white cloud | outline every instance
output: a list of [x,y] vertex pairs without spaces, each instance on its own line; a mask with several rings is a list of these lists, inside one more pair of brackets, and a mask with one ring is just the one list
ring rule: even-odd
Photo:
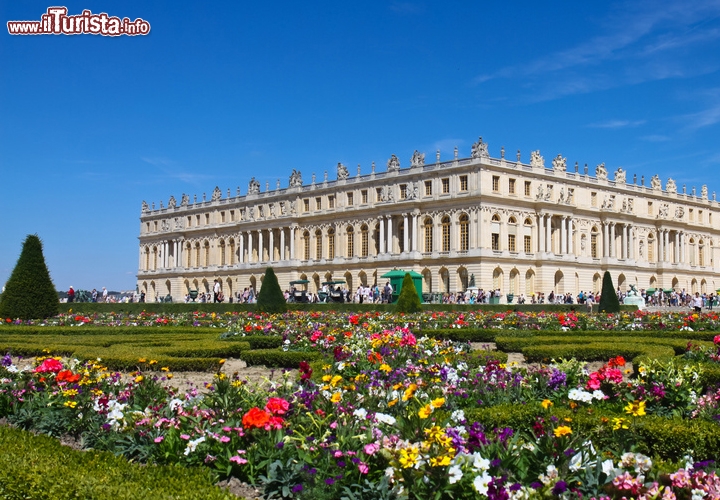
[[593,128],[613,129],[638,127],[646,122],[645,120],[617,120],[608,120],[608,121],[589,124],[588,127]]

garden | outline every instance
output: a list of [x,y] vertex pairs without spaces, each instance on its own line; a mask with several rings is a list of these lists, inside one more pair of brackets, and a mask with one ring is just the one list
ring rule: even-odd
[[[5,443],[0,485],[8,498],[70,498],[118,498],[118,478],[135,478],[137,466],[163,491],[139,495],[169,498],[233,498],[232,493],[213,484],[230,479],[256,487],[260,498],[428,499],[433,498],[720,498],[720,481],[715,470],[720,448],[720,322],[717,314],[623,312],[612,314],[534,311],[422,311],[411,314],[377,311],[350,312],[325,310],[268,313],[251,311],[152,313],[79,312],[69,310],[43,320],[6,320],[0,331],[0,348],[5,354],[0,367],[0,418],[10,426],[0,427]],[[250,366],[274,367],[263,380],[246,380],[242,370],[228,370],[235,358]],[[206,372],[206,382],[192,386],[179,382],[182,371]],[[40,469],[54,471],[61,462],[65,467],[60,475],[39,474]],[[524,363],[508,363],[508,354],[523,354]],[[74,447],[59,446],[57,438]]]

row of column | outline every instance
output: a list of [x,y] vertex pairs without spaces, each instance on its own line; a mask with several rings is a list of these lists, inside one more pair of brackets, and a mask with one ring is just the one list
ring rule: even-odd
[[603,252],[602,257],[607,257],[618,258],[623,260],[635,258],[635,246],[636,237],[632,230],[631,224],[620,224],[620,240],[621,246],[620,251],[620,255],[617,255],[616,249],[617,227],[618,223],[612,222],[605,222],[603,225]]
[[[553,253],[552,242],[552,220],[553,216],[550,214],[538,214],[538,243],[537,248],[538,252]],[[572,216],[559,216],[560,222],[560,247],[559,254],[573,254],[575,251],[574,245]]]
[[[275,231],[273,228],[268,230],[252,230],[240,232],[238,236],[239,248],[239,263],[264,262],[275,262],[275,240],[274,242]],[[279,261],[290,260],[295,259],[295,234],[296,226],[292,226],[288,228],[278,228],[279,234]],[[264,255],[265,241],[265,233],[267,233],[267,239],[268,257],[266,260]],[[286,230],[289,230],[289,248],[286,252]],[[254,236],[257,236],[257,257],[254,256],[253,251],[255,248]],[[244,245],[247,239],[247,247]]]

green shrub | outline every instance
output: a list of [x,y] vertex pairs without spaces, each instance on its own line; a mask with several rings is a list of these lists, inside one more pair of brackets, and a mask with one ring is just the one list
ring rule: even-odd
[[249,366],[263,365],[269,367],[297,369],[302,361],[312,362],[321,358],[321,354],[316,352],[283,351],[278,349],[264,349],[260,350],[254,350],[244,351],[240,357]]
[[43,254],[42,243],[37,235],[28,235],[24,241],[22,250],[15,267],[5,286],[5,290],[0,297],[0,318],[40,319],[57,315],[59,311],[59,301],[56,289],[52,282]]
[[132,500],[144,498],[187,500],[200,498],[214,500],[229,500],[235,497],[213,485],[214,478],[208,470],[169,466],[139,465],[130,463],[125,459],[106,452],[89,451],[81,452],[62,445],[54,438],[34,435],[28,432],[3,426],[0,430],[0,440],[3,444],[0,454],[0,498],[11,500],[66,500],[79,498],[101,500]]
[[613,285],[612,279],[609,271],[605,271],[603,278],[601,296],[599,307],[599,312],[612,313],[616,313],[620,311],[620,303]]
[[268,267],[265,274],[257,300],[257,311],[269,313],[282,313],[287,311],[287,303],[280,287],[276,276],[272,267]]
[[422,310],[421,302],[411,276],[408,272],[404,277],[397,303],[396,302],[395,312],[400,313],[406,313],[408,314],[418,312]]

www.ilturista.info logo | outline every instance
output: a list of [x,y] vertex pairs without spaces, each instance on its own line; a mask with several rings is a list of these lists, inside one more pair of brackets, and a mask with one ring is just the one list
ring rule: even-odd
[[82,14],[67,16],[67,7],[49,7],[46,13],[42,15],[40,21],[7,21],[9,35],[34,35],[63,34],[67,35],[84,34],[89,34],[106,36],[137,35],[147,35],[150,31],[150,23],[140,18],[131,21],[128,17],[121,19],[104,13],[94,14],[89,10],[83,10]]

